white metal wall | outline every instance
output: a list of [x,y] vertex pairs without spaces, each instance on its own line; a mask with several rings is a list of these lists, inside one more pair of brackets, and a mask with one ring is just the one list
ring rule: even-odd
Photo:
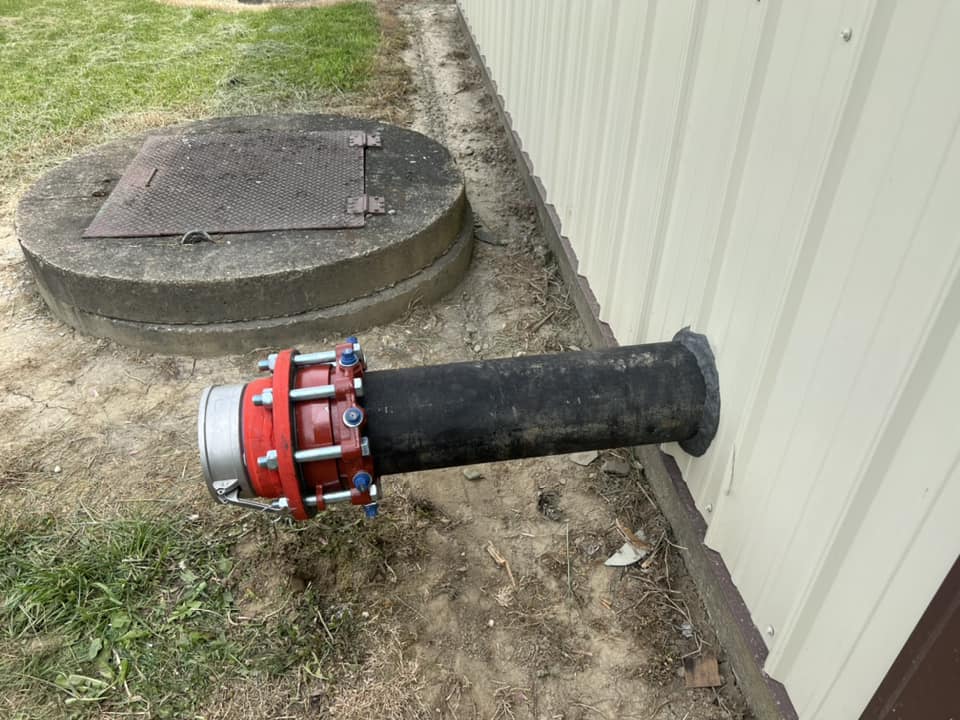
[[770,649],[766,671],[786,686],[802,719],[839,720],[858,717],[960,551],[960,279],[960,78],[960,3],[949,0],[592,0],[458,0],[466,20],[587,279],[620,343],[667,339],[684,324],[707,334],[719,359],[723,408],[720,432],[708,455],[695,460],[672,448],[709,527],[706,543],[721,552]]

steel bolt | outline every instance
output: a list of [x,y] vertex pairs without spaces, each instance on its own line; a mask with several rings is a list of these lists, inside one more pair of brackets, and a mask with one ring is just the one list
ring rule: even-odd
[[272,389],[264,389],[261,394],[257,394],[252,397],[252,401],[255,406],[263,406],[270,407],[273,403]]
[[354,392],[357,397],[364,397],[364,389],[363,382],[361,378],[354,378]]
[[370,449],[369,440],[366,436],[361,439],[361,453],[363,457],[369,457],[371,453]]
[[372,484],[373,480],[371,475],[364,471],[358,471],[353,478],[353,483],[355,487],[359,492],[363,493],[367,492]]
[[711,504],[707,504],[705,508],[706,512],[708,513],[712,513],[713,509],[713,505]]
[[766,634],[772,638],[775,634],[775,629],[772,625],[768,625],[766,628]]
[[344,425],[350,428],[355,428],[360,426],[364,419],[364,412],[358,407],[349,407],[343,414],[342,418]]
[[258,362],[258,369],[265,372],[274,370],[276,360],[278,356],[276,353],[272,353],[267,356],[267,358]]
[[272,470],[278,469],[278,454],[276,450],[268,450],[266,455],[258,458],[257,462],[259,467]]
[[364,506],[365,517],[372,519],[377,517],[378,513],[378,503],[371,503]]

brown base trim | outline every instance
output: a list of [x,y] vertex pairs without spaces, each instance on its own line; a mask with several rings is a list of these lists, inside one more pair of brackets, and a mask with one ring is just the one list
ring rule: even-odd
[[[649,446],[636,449],[661,510],[671,525],[681,545],[687,548],[684,559],[713,623],[745,699],[759,720],[796,720],[797,714],[783,686],[765,674],[762,669],[767,652],[766,646],[720,555],[703,544],[706,526],[673,458]],[[599,305],[587,279],[577,273],[578,260],[568,239],[562,234],[560,221],[554,207],[546,202],[546,192],[516,131],[508,112],[458,5],[459,22],[471,49],[471,53],[481,70],[487,90],[493,99],[500,121],[507,133],[512,151],[521,168],[527,192],[535,204],[542,232],[559,265],[560,271],[593,344],[601,348],[618,345],[610,326],[599,320]]]
[[909,718],[956,718],[960,705],[960,689],[957,685],[957,679],[960,674],[960,557],[955,562],[859,720],[903,720]]
[[783,685],[767,675],[762,668],[767,655],[767,647],[751,618],[749,610],[734,583],[720,554],[703,544],[707,527],[673,457],[664,453],[656,445],[635,448],[635,453],[644,468],[645,474],[661,510],[673,529],[679,544],[687,549],[681,554],[710,617],[747,703],[760,720],[796,720],[797,714]]

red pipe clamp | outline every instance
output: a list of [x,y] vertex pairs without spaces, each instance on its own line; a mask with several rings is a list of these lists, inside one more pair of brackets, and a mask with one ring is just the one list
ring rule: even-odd
[[[374,465],[364,433],[367,417],[361,402],[365,364],[359,343],[351,336],[333,352],[304,354],[292,349],[273,354],[259,364],[262,370],[272,370],[272,376],[253,381],[244,386],[240,406],[240,431],[246,480],[254,496],[276,500],[262,509],[288,510],[296,520],[308,520],[332,502],[347,502],[364,506],[369,518],[377,515],[377,490]],[[250,501],[236,501],[245,493],[229,492],[235,488],[212,488],[220,500],[250,506]]]

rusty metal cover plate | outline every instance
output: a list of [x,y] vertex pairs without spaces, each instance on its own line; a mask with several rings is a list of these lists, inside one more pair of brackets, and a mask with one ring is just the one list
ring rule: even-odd
[[223,233],[363,227],[366,216],[354,212],[350,199],[364,195],[364,147],[350,143],[355,131],[290,132],[221,133],[148,137],[83,235],[87,237],[142,237],[185,234],[190,231]]

